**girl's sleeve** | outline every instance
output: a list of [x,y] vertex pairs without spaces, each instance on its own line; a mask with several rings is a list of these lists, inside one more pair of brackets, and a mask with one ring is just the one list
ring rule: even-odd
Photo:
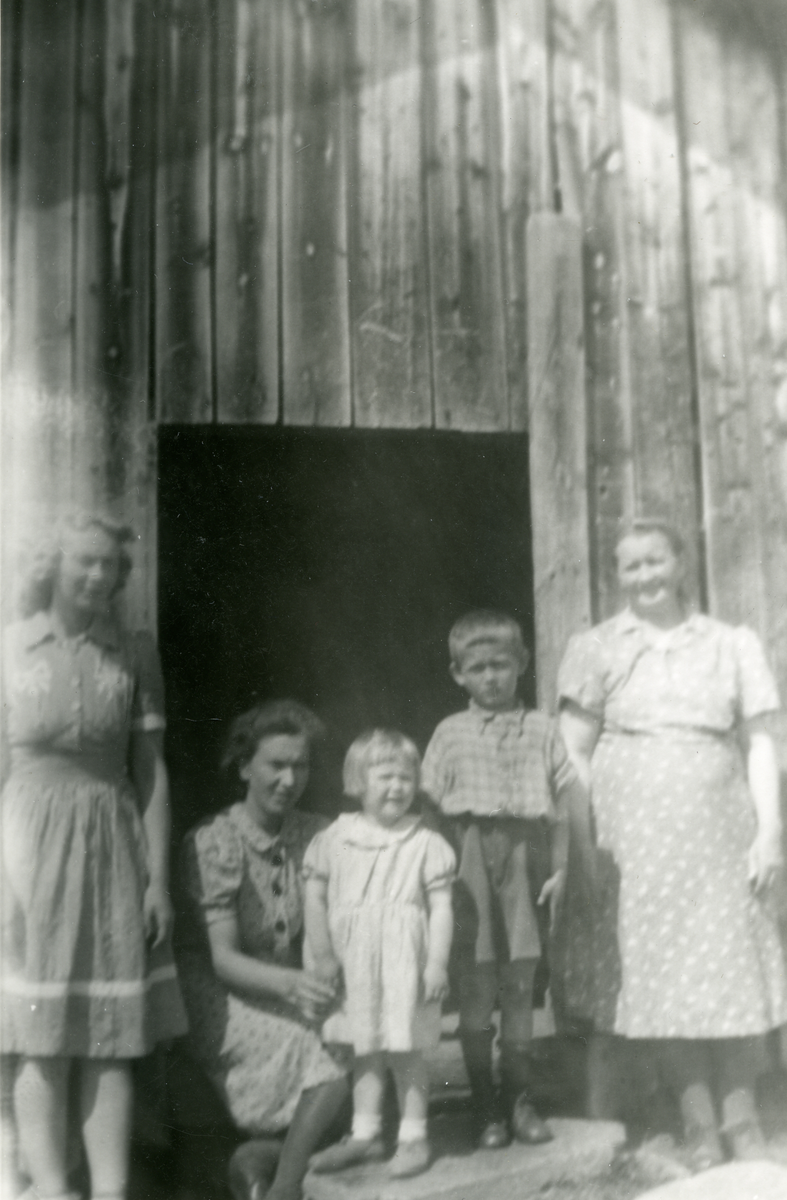
[[430,891],[448,886],[453,883],[456,873],[456,855],[445,839],[439,834],[429,831],[429,837],[424,862],[423,878],[426,891]]
[[302,868],[303,879],[316,879],[327,881],[330,874],[330,828],[318,832],[311,840],[305,851]]
[[163,730],[165,726],[164,685],[159,656],[154,641],[148,633],[140,632],[133,635],[135,666],[135,684],[132,705],[132,731],[137,732],[153,732]]
[[745,721],[761,715],[778,711],[780,706],[778,691],[774,677],[767,663],[763,646],[760,639],[754,631],[746,627],[738,627],[733,630],[737,670],[737,705],[740,718]]
[[239,838],[228,820],[220,815],[208,823],[199,826],[188,835],[184,844],[184,885],[187,893],[203,914],[204,920],[209,923],[236,912],[237,898],[243,875],[243,853]]
[[571,636],[558,672],[558,701],[572,701],[580,708],[599,719],[603,717],[606,695],[604,683],[604,670],[600,637],[595,629]]

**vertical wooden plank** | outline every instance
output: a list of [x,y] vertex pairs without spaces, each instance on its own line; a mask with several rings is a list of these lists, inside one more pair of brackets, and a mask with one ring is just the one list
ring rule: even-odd
[[427,73],[425,114],[427,173],[426,179],[436,427],[470,430],[501,430],[511,427],[506,378],[505,309],[503,288],[499,180],[499,119],[495,62],[495,30],[491,9],[480,0],[424,0],[424,18]]
[[225,422],[275,422],[279,416],[279,294],[278,263],[280,227],[279,212],[279,155],[280,151],[279,92],[280,14],[285,7],[272,0],[229,0],[218,6],[217,30],[216,225],[216,295],[215,302],[218,420]]
[[700,510],[694,452],[695,437],[684,236],[670,1],[666,0],[617,0],[623,165],[626,186],[625,263],[624,283],[627,384],[633,416],[632,420],[636,509],[641,514],[661,513],[670,519],[686,534],[688,563],[687,588],[694,599],[698,594],[698,519]]
[[353,419],[358,426],[420,427],[432,425],[432,386],[430,362],[425,220],[422,179],[423,153],[421,128],[422,82],[420,59],[422,27],[420,0],[356,0],[353,12],[354,71],[351,182],[350,266],[352,315]]
[[77,168],[74,182],[75,218],[73,358],[73,393],[75,408],[76,453],[72,485],[75,501],[89,507],[94,500],[104,504],[111,467],[107,423],[117,389],[118,350],[114,291],[111,279],[111,239],[104,114],[106,29],[104,0],[83,0],[77,71]]
[[156,392],[158,413],[161,421],[204,422],[212,419],[211,232],[210,207],[211,55],[214,44],[210,18],[210,0],[172,0],[166,16],[167,34],[160,39],[159,108],[158,135],[159,154],[156,229]]
[[496,0],[497,71],[500,99],[500,167],[502,178],[503,261],[506,315],[507,377],[512,429],[519,430],[527,428],[527,287],[526,230],[530,213],[554,208],[554,186],[549,121],[548,41],[548,10],[546,0]]
[[620,0],[596,4],[589,0],[557,0],[555,80],[561,191],[568,211],[577,211],[584,224],[587,285],[590,433],[597,616],[607,616],[619,607],[612,552],[622,523],[635,515],[657,514],[672,520],[686,533],[689,549],[689,591],[696,597],[699,577],[698,486],[695,459],[695,432],[678,135],[676,123],[670,9],[667,0]]
[[[708,540],[709,581],[712,611],[724,619],[749,624],[761,632],[782,681],[787,681],[787,624],[784,620],[784,595],[787,588],[787,482],[782,461],[783,433],[779,410],[787,384],[787,264],[787,244],[779,162],[779,97],[768,46],[755,40],[753,28],[740,23],[700,21],[688,10],[682,13],[681,38],[686,94],[687,163],[692,234],[693,284],[698,346]],[[693,76],[700,68],[705,84],[700,92]]]
[[692,284],[697,344],[711,611],[725,619],[760,624],[760,556],[752,490],[752,470],[756,470],[748,435],[745,316],[740,303],[741,274],[735,215],[737,182],[730,161],[727,92],[729,83],[720,31],[706,19],[698,19],[688,10],[681,10],[681,59],[685,93],[685,127],[692,258]]
[[619,602],[613,550],[623,521],[634,513],[634,480],[630,400],[622,385],[623,356],[623,228],[625,204],[615,6],[608,0],[554,0],[554,99],[559,182],[563,211],[581,222],[584,236],[584,283],[586,291],[586,336],[590,522],[593,532],[590,549],[595,617],[611,616]]
[[[166,25],[161,12],[158,16],[147,0],[135,0],[130,43],[126,41],[127,71],[122,77],[125,87],[130,82],[127,105],[130,134],[127,181],[117,185],[128,193],[123,201],[117,196],[113,205],[113,221],[121,220],[121,226],[113,225],[113,236],[120,249],[119,303],[123,377],[125,386],[113,434],[116,446],[115,460],[121,469],[113,481],[121,516],[135,529],[134,567],[123,595],[124,614],[128,627],[155,631],[157,626],[157,427],[150,411],[150,399],[152,264],[154,228],[156,168],[155,151],[155,87],[159,28]],[[119,145],[114,152],[120,157]]]
[[536,675],[539,705],[554,709],[557,670],[570,635],[588,626],[591,620],[587,486],[587,434],[585,408],[585,366],[583,328],[582,231],[576,220],[544,211],[530,216],[527,229],[530,428],[530,472],[536,627]]
[[346,184],[346,61],[348,32],[343,9],[337,5],[316,5],[304,0],[283,7],[282,172],[282,289],[283,415],[286,424],[342,426],[350,424],[351,408]]
[[58,503],[69,499],[74,441],[72,383],[73,359],[73,263],[74,167],[76,124],[75,68],[78,39],[78,9],[71,1],[27,0],[22,11],[19,113],[19,165],[13,271],[13,320],[4,393],[4,494],[7,530],[13,542],[29,519],[50,516]]

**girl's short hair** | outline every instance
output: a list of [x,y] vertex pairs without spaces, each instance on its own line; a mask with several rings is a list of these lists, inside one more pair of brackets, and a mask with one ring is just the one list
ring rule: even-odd
[[420,755],[414,742],[399,731],[378,728],[365,731],[350,745],[345,758],[343,773],[343,785],[346,796],[359,799],[365,791],[369,768],[382,762],[403,759],[414,772],[417,787],[420,777]]
[[615,550],[616,554],[621,544],[626,538],[654,534],[659,534],[665,538],[675,556],[679,558],[684,556],[686,547],[684,539],[676,527],[667,520],[657,517],[641,517],[631,521],[617,540]]
[[325,727],[316,715],[306,706],[294,700],[283,699],[264,702],[248,710],[234,719],[230,727],[220,765],[225,769],[232,767],[239,769],[253,758],[261,741],[267,738],[281,735],[305,737],[310,749],[314,743],[325,735]]
[[81,533],[91,529],[100,529],[115,540],[119,553],[119,572],[113,595],[117,594],[125,585],[132,568],[132,560],[126,546],[134,540],[134,532],[130,526],[117,521],[104,513],[90,510],[70,510],[61,514],[50,528],[23,552],[24,563],[19,591],[18,605],[21,617],[28,617],[51,606],[55,580],[61,559],[64,539],[71,533]]
[[523,658],[527,657],[528,651],[523,638],[521,626],[514,618],[505,612],[488,609],[480,609],[467,612],[455,622],[450,631],[448,640],[451,663],[460,667],[465,653],[474,646],[491,642],[506,641],[516,653]]

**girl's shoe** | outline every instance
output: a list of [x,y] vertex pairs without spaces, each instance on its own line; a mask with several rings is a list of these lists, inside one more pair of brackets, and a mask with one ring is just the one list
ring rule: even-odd
[[337,1172],[356,1165],[381,1161],[384,1157],[385,1152],[382,1138],[378,1136],[370,1139],[353,1138],[351,1134],[339,1142],[312,1156],[309,1161],[309,1169],[317,1174]]
[[698,1173],[720,1165],[726,1160],[718,1132],[713,1126],[709,1128],[697,1128],[687,1138],[685,1145],[685,1159],[688,1166],[693,1172]]
[[429,1166],[431,1162],[431,1149],[427,1139],[412,1141],[400,1142],[388,1168],[390,1176],[394,1178],[404,1178],[424,1172]]

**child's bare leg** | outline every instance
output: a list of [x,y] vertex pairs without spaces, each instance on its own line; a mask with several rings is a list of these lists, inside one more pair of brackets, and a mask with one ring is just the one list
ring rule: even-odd
[[80,1105],[83,1137],[90,1171],[92,1196],[97,1197],[125,1197],[128,1180],[131,1134],[132,1102],[133,1095],[130,1063],[123,1060],[85,1060],[80,1061]]
[[36,1192],[42,1199],[65,1195],[68,1190],[66,1142],[67,1088],[70,1060],[62,1057],[21,1059],[14,1084],[14,1097],[20,1144]]
[[532,1102],[529,1051],[533,1030],[533,986],[538,959],[518,959],[501,968],[500,977],[501,1028],[500,1059],[504,1097],[511,1116],[513,1132],[517,1140],[530,1144],[535,1144],[551,1140],[552,1134],[549,1128],[536,1112]]
[[429,1166],[430,1154],[427,1136],[427,1121],[429,1090],[428,1070],[422,1054],[417,1051],[389,1054],[389,1061],[395,1081],[400,1113],[400,1120],[397,1151],[391,1163],[390,1172],[395,1177],[405,1177],[419,1173]]
[[382,1112],[387,1056],[381,1052],[368,1055],[356,1057],[354,1070],[352,1131],[349,1137],[312,1157],[310,1161],[310,1168],[318,1173],[331,1173],[361,1162],[378,1160],[383,1156],[382,1131]]

